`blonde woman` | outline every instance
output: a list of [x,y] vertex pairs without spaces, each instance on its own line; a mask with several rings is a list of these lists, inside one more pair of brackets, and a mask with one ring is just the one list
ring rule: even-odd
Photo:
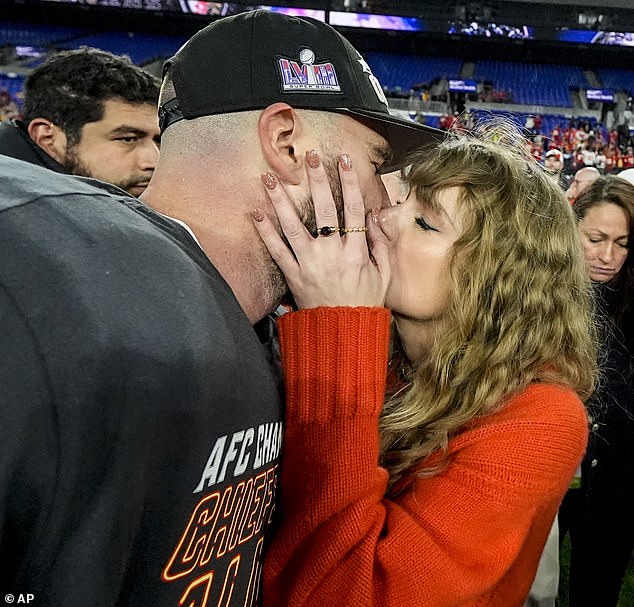
[[301,225],[282,186],[269,173],[264,181],[289,247],[277,233],[273,209],[257,209],[253,214],[258,231],[287,279],[300,310],[281,316],[279,327],[287,395],[285,442],[280,481],[279,529],[267,556],[264,572],[264,605],[272,607],[394,607],[521,606],[529,591],[547,535],[587,444],[587,417],[583,401],[594,389],[596,349],[592,320],[591,292],[572,211],[562,192],[533,160],[505,145],[498,134],[494,141],[472,137],[453,138],[413,158],[405,177],[410,195],[392,207],[374,210],[365,222],[362,199],[350,157],[342,155],[339,166],[346,218],[339,225],[325,170],[315,149],[307,154],[318,232],[316,238]]

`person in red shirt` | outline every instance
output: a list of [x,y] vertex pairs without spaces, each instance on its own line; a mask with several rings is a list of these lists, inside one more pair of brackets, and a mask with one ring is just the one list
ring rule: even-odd
[[534,130],[537,134],[541,133],[542,127],[542,119],[541,115],[535,115],[534,118]]
[[618,160],[620,155],[617,148],[611,144],[605,149],[605,173],[609,174],[616,170]]
[[527,597],[550,528],[587,444],[588,420],[583,401],[592,391],[596,374],[596,340],[593,334],[591,292],[571,207],[556,184],[523,150],[505,147],[499,132],[496,137],[457,136],[414,156],[404,174],[407,196],[391,206],[373,210],[366,219],[351,156],[341,155],[333,183],[343,191],[343,214],[337,214],[320,150],[308,150],[307,163],[318,229],[316,236],[304,228],[281,182],[269,173],[263,179],[273,208],[256,208],[253,222],[288,282],[299,310],[282,315],[278,324],[286,391],[284,455],[280,470],[279,524],[263,568],[263,606],[378,607],[520,607]]
[[553,142],[555,147],[560,148],[564,145],[564,133],[561,123],[553,128],[551,134],[551,138]]
[[530,146],[530,153],[536,162],[541,163],[543,160],[543,146],[533,142]]
[[583,146],[580,144],[576,144],[573,156],[573,165],[576,171],[577,170],[584,166]]
[[449,130],[453,121],[452,117],[446,114],[444,114],[440,117],[439,124],[440,128],[443,130]]

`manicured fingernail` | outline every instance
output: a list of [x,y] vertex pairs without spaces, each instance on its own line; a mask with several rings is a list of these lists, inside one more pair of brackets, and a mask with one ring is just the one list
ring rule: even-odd
[[375,224],[378,224],[379,215],[379,211],[378,208],[374,208],[371,210],[371,214],[372,220]]
[[347,172],[352,170],[352,164],[350,156],[347,154],[342,154],[339,159],[339,162],[342,169]]
[[263,221],[264,219],[264,213],[259,209],[257,208],[253,210],[252,214],[253,220],[259,223]]
[[273,190],[277,186],[277,182],[276,178],[272,173],[268,172],[261,175],[264,184],[268,189]]
[[320,159],[318,153],[313,149],[311,149],[306,152],[306,159],[307,163],[311,168],[315,169],[319,167],[320,163]]

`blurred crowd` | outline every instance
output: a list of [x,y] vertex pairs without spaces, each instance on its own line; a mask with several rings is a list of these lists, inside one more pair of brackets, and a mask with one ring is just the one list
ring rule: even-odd
[[[527,115],[522,128],[526,136],[526,144],[531,154],[539,164],[544,164],[550,151],[556,150],[562,165],[561,172],[569,181],[574,173],[585,167],[594,167],[603,175],[620,172],[625,169],[634,168],[634,139],[627,122],[609,129],[601,122],[585,118],[573,118],[553,123],[552,118],[538,115]],[[464,113],[445,114],[440,117],[438,127],[446,131],[464,132],[472,129],[479,119],[480,112],[472,112],[467,109]],[[487,112],[486,116],[490,119],[491,113]]]
[[19,99],[12,97],[8,91],[0,88],[0,122],[9,119],[19,119],[21,115],[19,104]]

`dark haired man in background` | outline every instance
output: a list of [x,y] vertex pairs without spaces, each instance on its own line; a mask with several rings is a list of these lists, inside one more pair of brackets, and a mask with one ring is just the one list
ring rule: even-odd
[[53,55],[30,73],[25,82],[24,119],[6,121],[0,125],[0,154],[37,164],[58,172],[95,178],[115,185],[136,196],[143,192],[152,175],[159,154],[159,136],[157,105],[160,83],[158,79],[132,63],[127,57],[88,47],[75,50],[62,51]]

